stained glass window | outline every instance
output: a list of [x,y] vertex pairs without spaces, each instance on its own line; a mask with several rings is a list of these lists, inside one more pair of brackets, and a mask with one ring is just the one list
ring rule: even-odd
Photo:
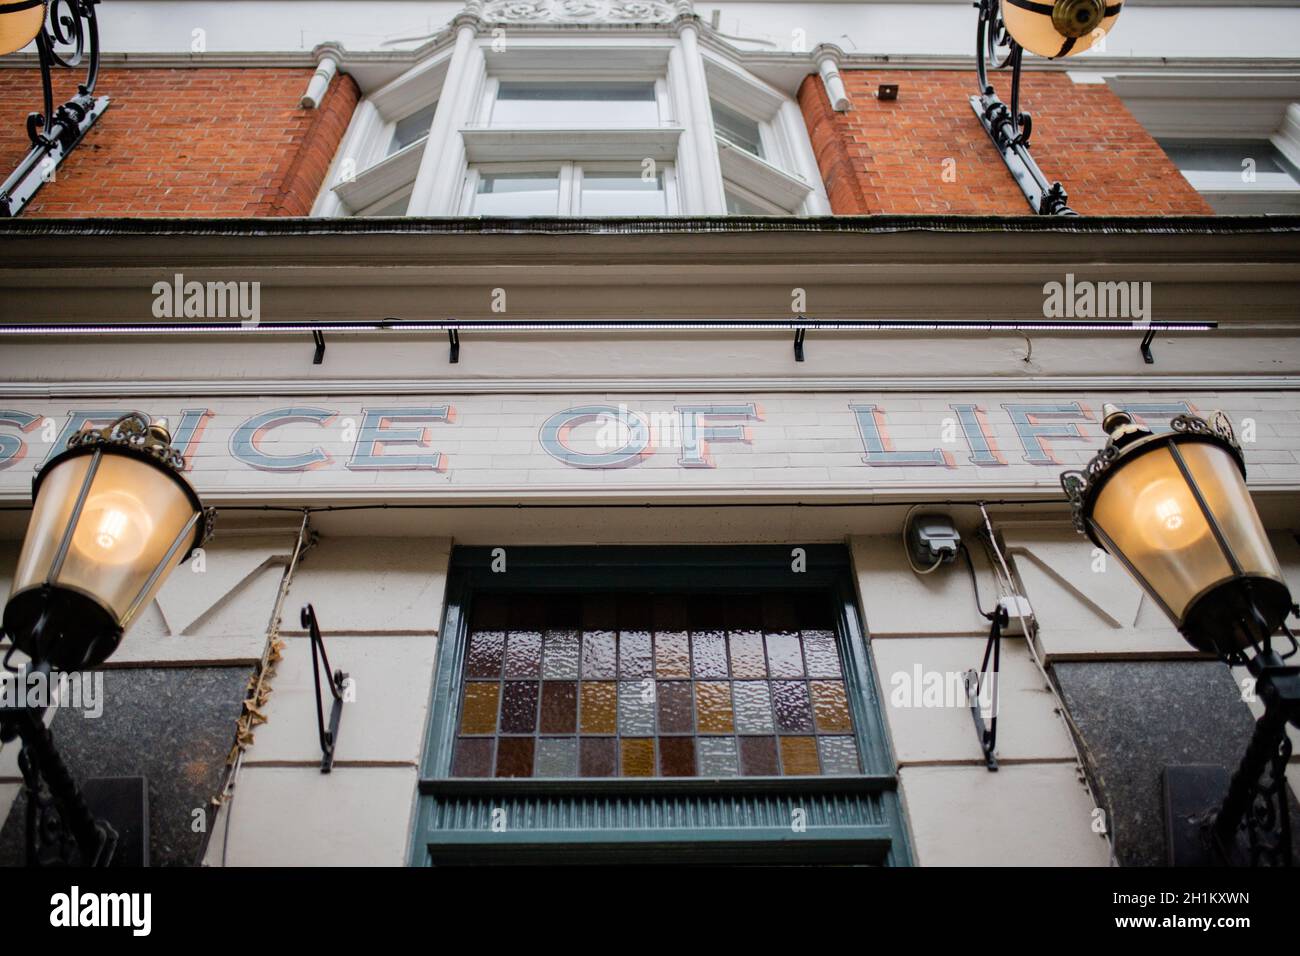
[[606,592],[577,594],[480,594],[472,609],[452,768],[454,777],[693,777],[836,775],[859,773],[860,763],[830,600],[808,592],[696,595]]

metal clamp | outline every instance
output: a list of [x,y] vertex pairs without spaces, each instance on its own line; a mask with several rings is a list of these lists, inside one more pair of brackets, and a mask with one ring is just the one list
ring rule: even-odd
[[[343,690],[349,675],[338,669],[332,673],[313,606],[309,603],[303,606],[301,613],[301,624],[309,633],[311,642],[320,745],[322,752],[321,773],[328,773],[332,770],[343,704]],[[333,700],[328,731],[325,725],[321,687],[320,663],[323,662]]]

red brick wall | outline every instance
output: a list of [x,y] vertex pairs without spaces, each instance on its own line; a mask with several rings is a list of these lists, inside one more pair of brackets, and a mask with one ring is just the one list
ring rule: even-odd
[[[318,110],[302,109],[298,104],[313,71],[309,69],[192,69],[122,69],[102,71],[95,93],[111,96],[110,108],[20,215],[27,217],[174,217],[295,216],[308,214],[360,95],[354,81],[346,75],[337,76]],[[4,69],[0,71],[0,169],[11,170],[26,151],[25,116],[40,107],[40,75],[30,70]],[[76,83],[70,75],[59,77],[64,86],[60,103]]]
[[[835,214],[1030,214],[1029,207],[969,104],[975,86],[973,71],[842,71],[853,106],[845,113],[832,112],[821,78],[809,75],[800,88],[799,100]],[[1065,74],[1040,72],[1024,74],[1020,107],[1033,116],[1032,153],[1048,179],[1062,181],[1073,209],[1082,214],[1121,215],[1213,214],[1211,208],[1186,181],[1156,143],[1104,84],[1076,84]],[[879,83],[899,83],[898,100],[881,102],[873,96]],[[1009,76],[994,78],[1000,96],[1009,103]],[[952,160],[950,177],[945,181],[945,159]]]

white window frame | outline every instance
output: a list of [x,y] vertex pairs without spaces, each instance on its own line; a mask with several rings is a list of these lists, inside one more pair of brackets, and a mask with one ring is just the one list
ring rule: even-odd
[[[601,161],[588,162],[567,160],[556,162],[530,162],[518,163],[500,162],[476,163],[468,166],[464,180],[457,215],[471,217],[482,215],[473,209],[482,172],[504,174],[557,171],[558,175],[557,217],[576,217],[585,215],[581,210],[582,178],[584,170],[604,172],[609,171],[628,171],[628,163]],[[663,175],[666,210],[664,216],[680,215],[680,199],[677,187],[676,166],[672,163],[656,163],[655,172]]]

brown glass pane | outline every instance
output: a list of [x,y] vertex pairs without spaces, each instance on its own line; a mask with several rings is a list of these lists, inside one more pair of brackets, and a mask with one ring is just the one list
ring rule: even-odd
[[667,777],[695,776],[695,739],[690,737],[664,737],[659,739],[660,775]]
[[810,733],[813,728],[811,711],[807,687],[803,681],[772,681],[773,704],[779,733]]
[[620,740],[621,748],[621,776],[654,776],[655,770],[655,742],[653,738],[624,738]]
[[844,683],[840,681],[812,681],[811,686],[813,706],[817,729],[821,732],[846,732],[851,730],[851,721]]
[[776,592],[765,592],[757,603],[761,606],[763,629],[769,632],[796,631],[800,626],[797,608],[792,595]]
[[734,732],[734,722],[731,695],[731,683],[723,681],[715,682],[699,682],[695,684],[698,732],[702,734]]
[[780,737],[780,754],[783,773],[787,775],[819,775],[819,763],[815,737]]
[[602,777],[615,776],[617,772],[617,739],[612,737],[584,737],[579,739],[580,753],[580,777]]
[[496,732],[500,685],[494,682],[469,682],[465,686],[460,732],[464,734],[490,734]]
[[575,733],[577,723],[577,683],[569,681],[550,681],[542,683],[542,698],[540,731],[545,734]]
[[623,631],[633,631],[644,630],[648,632],[653,626],[652,612],[654,602],[649,594],[625,593],[617,595],[618,609],[618,630]]
[[534,594],[516,595],[509,599],[510,607],[509,629],[513,631],[543,631],[548,625],[550,600],[547,596]]
[[729,674],[725,634],[721,630],[714,632],[693,632],[691,636],[693,661],[693,672],[696,679],[719,678],[727,678]]
[[541,666],[542,636],[540,632],[522,631],[513,631],[508,634],[505,657],[505,677],[510,678],[540,678]]
[[758,632],[740,632],[732,631],[729,635],[731,674],[735,679],[763,678],[767,676],[767,671],[762,634]]
[[605,630],[612,631],[617,629],[617,603],[615,595],[606,593],[585,594],[582,599],[581,618],[581,626],[583,630]]
[[469,642],[466,664],[466,677],[471,678],[485,678],[496,679],[501,676],[504,650],[505,636],[503,632],[495,631],[482,631],[472,635]]
[[766,642],[769,668],[772,677],[800,678],[804,676],[804,670],[800,639],[796,632],[767,633]]
[[694,729],[691,686],[690,682],[668,681],[658,682],[658,704],[659,730],[660,734],[692,733]]
[[583,679],[614,679],[617,675],[617,634],[613,631],[588,631],[582,636],[582,656],[581,675]]
[[810,678],[839,678],[843,676],[835,636],[831,631],[806,631],[802,631],[805,656],[807,663],[807,673]]
[[760,631],[764,630],[761,602],[757,600],[755,595],[731,595],[724,600],[726,620],[726,626],[729,631]]
[[746,776],[767,775],[778,775],[776,737],[747,737],[738,737],[741,773]]
[[653,624],[655,632],[683,632],[688,630],[690,626],[689,620],[688,605],[679,595],[656,595],[653,599]]
[[617,684],[613,682],[594,682],[584,681],[581,685],[581,734],[613,734],[617,732]]
[[531,737],[502,737],[497,740],[497,756],[495,777],[531,777],[533,773],[534,743],[535,739]]
[[620,679],[627,679],[653,676],[652,639],[649,631],[620,631],[618,640],[619,674]]
[[538,683],[530,681],[507,681],[505,687],[501,717],[501,733],[531,733],[535,730],[537,721]]
[[685,632],[656,632],[654,636],[655,676],[659,678],[687,678],[691,677],[689,637]]
[[488,777],[492,775],[492,762],[493,742],[492,738],[462,738],[456,741],[453,757],[451,774],[455,777]]
[[473,610],[471,618],[471,631],[490,631],[494,630],[503,631],[509,627],[510,599],[484,599],[474,602]]

